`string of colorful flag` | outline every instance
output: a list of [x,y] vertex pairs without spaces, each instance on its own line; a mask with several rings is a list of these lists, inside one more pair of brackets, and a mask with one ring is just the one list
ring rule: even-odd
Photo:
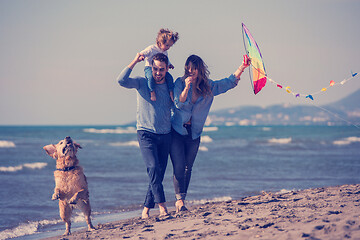
[[327,91],[328,88],[338,85],[343,85],[347,82],[356,77],[358,73],[352,73],[351,71],[351,77],[348,78],[343,80],[340,82],[336,82],[332,80],[330,81],[329,85],[316,92],[309,94],[304,94],[293,91],[290,86],[288,86],[284,88],[283,85],[275,81],[268,77],[267,76],[267,80],[278,87],[278,88],[283,89],[288,93],[289,93],[296,97],[303,97],[308,98],[312,100],[314,100],[314,95],[320,94],[321,93]]

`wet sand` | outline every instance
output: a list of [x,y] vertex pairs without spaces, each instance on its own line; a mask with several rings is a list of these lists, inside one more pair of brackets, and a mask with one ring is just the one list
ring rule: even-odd
[[149,219],[143,221],[140,217],[109,223],[98,224],[97,230],[89,232],[84,229],[73,233],[69,236],[60,236],[48,238],[45,240],[66,239],[70,240],[89,239],[220,239],[330,239],[360,239],[360,184],[346,185],[280,193],[263,192],[262,195],[246,197],[241,199],[214,203],[209,202],[204,204],[189,207],[189,211],[178,214],[172,211],[168,217],[158,217],[158,210],[153,210],[152,215]]

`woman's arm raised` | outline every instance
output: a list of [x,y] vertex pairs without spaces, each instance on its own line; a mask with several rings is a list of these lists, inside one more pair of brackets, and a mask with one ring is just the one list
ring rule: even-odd
[[244,57],[243,62],[239,67],[234,73],[234,77],[235,75],[236,79],[240,79],[241,74],[243,73],[246,68],[250,66],[251,62],[250,58],[246,55],[245,56],[244,54],[243,59]]

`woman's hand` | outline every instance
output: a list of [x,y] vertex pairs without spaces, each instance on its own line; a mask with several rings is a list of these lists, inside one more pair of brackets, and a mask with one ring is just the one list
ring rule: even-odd
[[189,90],[190,90],[191,84],[192,83],[196,80],[195,79],[193,76],[189,76],[185,78],[185,87],[181,94],[180,94],[179,98],[180,102],[185,102],[187,98]]
[[240,79],[241,74],[244,72],[245,68],[249,67],[251,63],[251,59],[246,55],[243,56],[243,61],[240,67],[236,70],[234,74],[237,79]]
[[185,88],[188,88],[189,90],[191,83],[195,82],[194,81],[194,77],[192,76],[188,76],[185,80]]
[[242,64],[245,68],[250,66],[251,62],[251,60],[247,55],[243,55],[243,64]]

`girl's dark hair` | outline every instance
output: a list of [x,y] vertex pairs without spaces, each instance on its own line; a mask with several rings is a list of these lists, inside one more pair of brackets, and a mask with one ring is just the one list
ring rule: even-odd
[[212,94],[211,89],[209,83],[209,75],[210,73],[207,66],[204,62],[199,56],[195,55],[192,55],[187,58],[185,65],[185,72],[184,79],[190,75],[189,72],[189,67],[190,63],[192,65],[191,67],[196,69],[197,71],[198,69],[198,77],[193,87],[195,87],[197,94],[204,96]]

